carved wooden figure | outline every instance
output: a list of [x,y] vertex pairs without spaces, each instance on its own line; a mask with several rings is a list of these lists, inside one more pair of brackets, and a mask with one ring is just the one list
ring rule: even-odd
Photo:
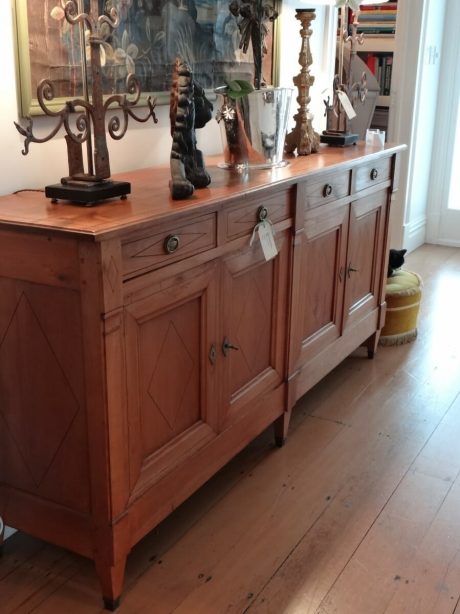
[[207,98],[202,87],[194,81],[190,67],[185,61],[178,58],[176,61],[171,90],[170,108],[171,135],[173,140],[171,152],[170,165],[171,173],[170,190],[173,199],[187,198],[193,194],[195,188],[203,188],[210,184],[211,179],[204,166],[203,154],[196,146],[195,129],[203,127],[211,119],[213,107],[211,103]]

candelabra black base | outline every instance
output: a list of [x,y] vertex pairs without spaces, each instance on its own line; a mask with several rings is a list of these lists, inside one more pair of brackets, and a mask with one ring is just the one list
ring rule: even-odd
[[359,139],[359,135],[348,132],[334,131],[326,131],[321,134],[320,138],[320,142],[328,144],[334,146],[347,146],[355,144]]
[[70,180],[64,183],[56,184],[45,187],[45,195],[55,203],[59,200],[64,200],[87,206],[91,206],[103,201],[113,198],[120,197],[124,200],[131,190],[131,186],[129,182],[123,182],[108,180],[109,181],[97,182],[73,181]]

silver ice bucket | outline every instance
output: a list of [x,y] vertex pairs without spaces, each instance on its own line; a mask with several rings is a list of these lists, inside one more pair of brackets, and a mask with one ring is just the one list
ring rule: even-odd
[[266,88],[251,92],[238,99],[231,99],[224,93],[218,92],[220,103],[217,119],[220,125],[224,151],[224,168],[240,168],[244,167],[265,168],[281,166],[287,163],[283,160],[284,144],[289,118],[290,106],[293,88]]

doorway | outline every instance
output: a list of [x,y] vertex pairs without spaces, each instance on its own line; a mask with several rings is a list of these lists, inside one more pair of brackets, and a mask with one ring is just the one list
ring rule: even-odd
[[428,208],[427,240],[431,243],[456,247],[460,247],[460,82],[460,47],[458,43],[458,23],[455,23],[458,10],[454,3],[448,3],[446,10],[446,16],[442,54],[437,115],[437,135],[435,141]]

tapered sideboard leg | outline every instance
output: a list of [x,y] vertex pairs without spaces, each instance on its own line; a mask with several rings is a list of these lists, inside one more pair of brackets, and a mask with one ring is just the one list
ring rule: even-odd
[[120,600],[123,587],[124,577],[126,562],[126,557],[124,557],[111,566],[107,564],[106,560],[96,558],[95,562],[96,570],[101,586],[104,605],[105,609],[111,611],[115,611],[120,604]]
[[291,414],[291,410],[285,412],[278,418],[274,422],[274,428],[275,442],[278,447],[282,447],[284,445],[287,435]]
[[375,353],[377,350],[380,335],[380,331],[377,331],[377,332],[370,336],[366,341],[364,345],[367,347],[368,358],[370,359],[374,358]]

